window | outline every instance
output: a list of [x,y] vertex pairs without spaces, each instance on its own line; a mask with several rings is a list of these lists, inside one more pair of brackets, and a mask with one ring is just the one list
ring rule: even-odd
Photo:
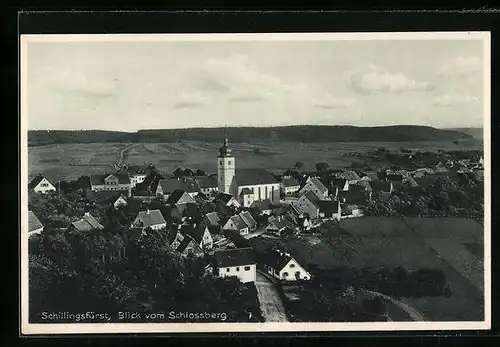
[[221,159],[219,163],[221,166],[223,163],[223,161]]
[[240,268],[238,267],[236,267],[236,271],[239,271]]
[[245,271],[249,271],[250,270],[250,266],[245,266],[244,269]]
[[268,195],[268,188],[266,185],[265,190],[265,196],[267,199]]
[[227,267],[226,272],[229,272],[230,270],[230,268],[228,268]]
[[284,277],[288,277],[289,273],[288,275],[288,272],[284,272],[283,275]]
[[231,165],[231,160],[229,160],[228,163],[228,165]]
[[295,267],[295,263],[294,265],[293,263],[289,265],[290,268],[294,268]]

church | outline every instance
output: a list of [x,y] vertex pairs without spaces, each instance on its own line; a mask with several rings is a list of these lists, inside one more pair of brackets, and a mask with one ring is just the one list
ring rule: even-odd
[[229,147],[227,135],[224,140],[224,144],[219,148],[218,163],[218,192],[228,194],[234,196],[243,207],[249,207],[255,201],[260,201],[268,199],[273,204],[278,204],[280,199],[280,184],[276,178],[270,173],[263,169],[236,169],[235,157],[233,156]]

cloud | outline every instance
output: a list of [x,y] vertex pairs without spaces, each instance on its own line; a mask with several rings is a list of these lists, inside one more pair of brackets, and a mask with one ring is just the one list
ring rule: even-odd
[[244,55],[235,54],[224,57],[208,59],[199,69],[199,75],[202,81],[194,84],[199,90],[216,95],[232,103],[255,103],[264,101],[300,104],[324,109],[349,107],[355,103],[352,99],[334,97],[329,93],[322,90],[313,90],[310,85],[302,83],[292,83],[284,80],[271,72],[264,71]]
[[437,107],[451,107],[459,105],[467,104],[480,101],[480,99],[476,96],[457,94],[444,94],[433,99],[433,105]]
[[439,72],[440,75],[444,75],[451,76],[449,75],[462,76],[467,76],[475,73],[481,71],[482,63],[480,58],[476,56],[471,56],[463,57],[461,56],[448,61],[443,64]]
[[428,82],[414,80],[401,73],[388,72],[376,67],[372,64],[369,65],[370,71],[361,73],[356,73],[352,74],[348,83],[348,86],[352,91],[363,94],[397,93],[417,91],[427,91],[432,89],[432,85]]
[[185,92],[185,93],[178,94],[174,96],[174,100],[173,107],[178,109],[185,108],[195,108],[200,107],[209,101],[209,98],[202,94],[196,93],[189,93]]
[[108,80],[98,77],[92,77],[87,75],[80,71],[76,70],[65,69],[58,73],[53,71],[50,84],[58,90],[64,92],[68,92],[86,98],[104,98],[113,97],[118,95],[118,86],[119,80],[115,78]]

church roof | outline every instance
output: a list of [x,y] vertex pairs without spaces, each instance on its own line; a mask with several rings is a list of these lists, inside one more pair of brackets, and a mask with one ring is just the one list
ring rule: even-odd
[[278,183],[277,179],[270,173],[264,169],[237,169],[235,173],[236,182],[238,186],[247,186],[265,184],[271,184]]

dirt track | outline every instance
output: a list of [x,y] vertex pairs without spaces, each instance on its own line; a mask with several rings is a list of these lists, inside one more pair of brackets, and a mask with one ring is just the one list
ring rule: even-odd
[[259,272],[257,272],[255,284],[257,291],[261,309],[266,322],[289,322],[286,313],[283,303],[279,294],[274,284],[269,280],[265,276]]

